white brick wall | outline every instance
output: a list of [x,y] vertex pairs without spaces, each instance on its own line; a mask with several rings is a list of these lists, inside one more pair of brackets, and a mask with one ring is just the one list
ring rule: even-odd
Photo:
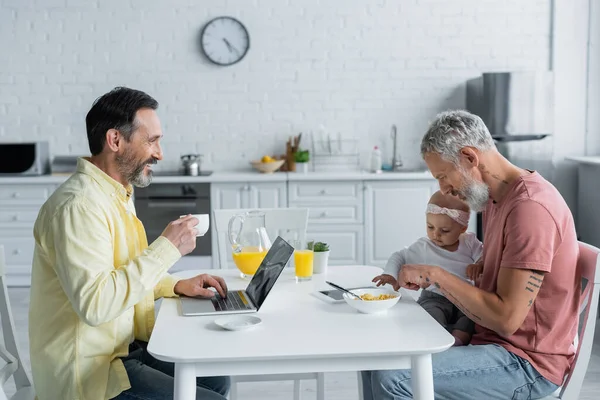
[[[377,143],[390,155],[390,127],[394,122],[399,129],[401,155],[407,164],[418,163],[418,142],[429,121],[440,109],[464,107],[464,81],[485,71],[548,69],[549,52],[550,0],[300,0],[205,0],[139,1],[3,0],[0,4],[0,141],[50,139],[53,154],[88,154],[84,117],[94,99],[116,85],[125,85],[146,91],[159,100],[164,132],[165,170],[177,165],[179,154],[194,150],[206,155],[207,168],[222,169],[246,168],[248,161],[266,152],[281,152],[288,135],[314,131],[322,123],[332,132],[359,138],[366,152]],[[242,62],[232,67],[215,67],[203,58],[197,44],[200,29],[211,18],[222,14],[238,17],[248,28],[251,38],[251,50]]]

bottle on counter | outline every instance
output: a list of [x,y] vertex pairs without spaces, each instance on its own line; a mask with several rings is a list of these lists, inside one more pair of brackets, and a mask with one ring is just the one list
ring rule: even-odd
[[381,173],[382,171],[382,155],[381,151],[378,146],[375,146],[372,152],[371,157],[371,172],[376,173]]

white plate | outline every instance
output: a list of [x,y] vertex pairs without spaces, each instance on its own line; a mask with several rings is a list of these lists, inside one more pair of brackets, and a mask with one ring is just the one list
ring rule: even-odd
[[262,321],[259,317],[251,316],[229,316],[227,317],[220,318],[214,321],[216,325],[217,325],[224,329],[234,331],[243,330],[251,328],[261,323]]

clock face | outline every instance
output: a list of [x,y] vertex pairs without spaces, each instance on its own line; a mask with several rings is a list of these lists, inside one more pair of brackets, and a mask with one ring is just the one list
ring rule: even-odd
[[235,19],[230,17],[217,17],[207,23],[201,34],[201,46],[204,53],[211,62],[220,65],[231,65],[240,61],[247,53],[250,44],[248,32],[242,23]]

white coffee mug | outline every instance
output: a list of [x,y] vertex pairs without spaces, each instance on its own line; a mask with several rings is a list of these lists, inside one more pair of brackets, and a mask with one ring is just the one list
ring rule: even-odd
[[[193,217],[197,218],[199,222],[194,228],[198,230],[197,237],[204,236],[210,227],[209,214],[192,214],[192,218]],[[187,216],[188,215],[183,215],[179,218],[183,218]]]

